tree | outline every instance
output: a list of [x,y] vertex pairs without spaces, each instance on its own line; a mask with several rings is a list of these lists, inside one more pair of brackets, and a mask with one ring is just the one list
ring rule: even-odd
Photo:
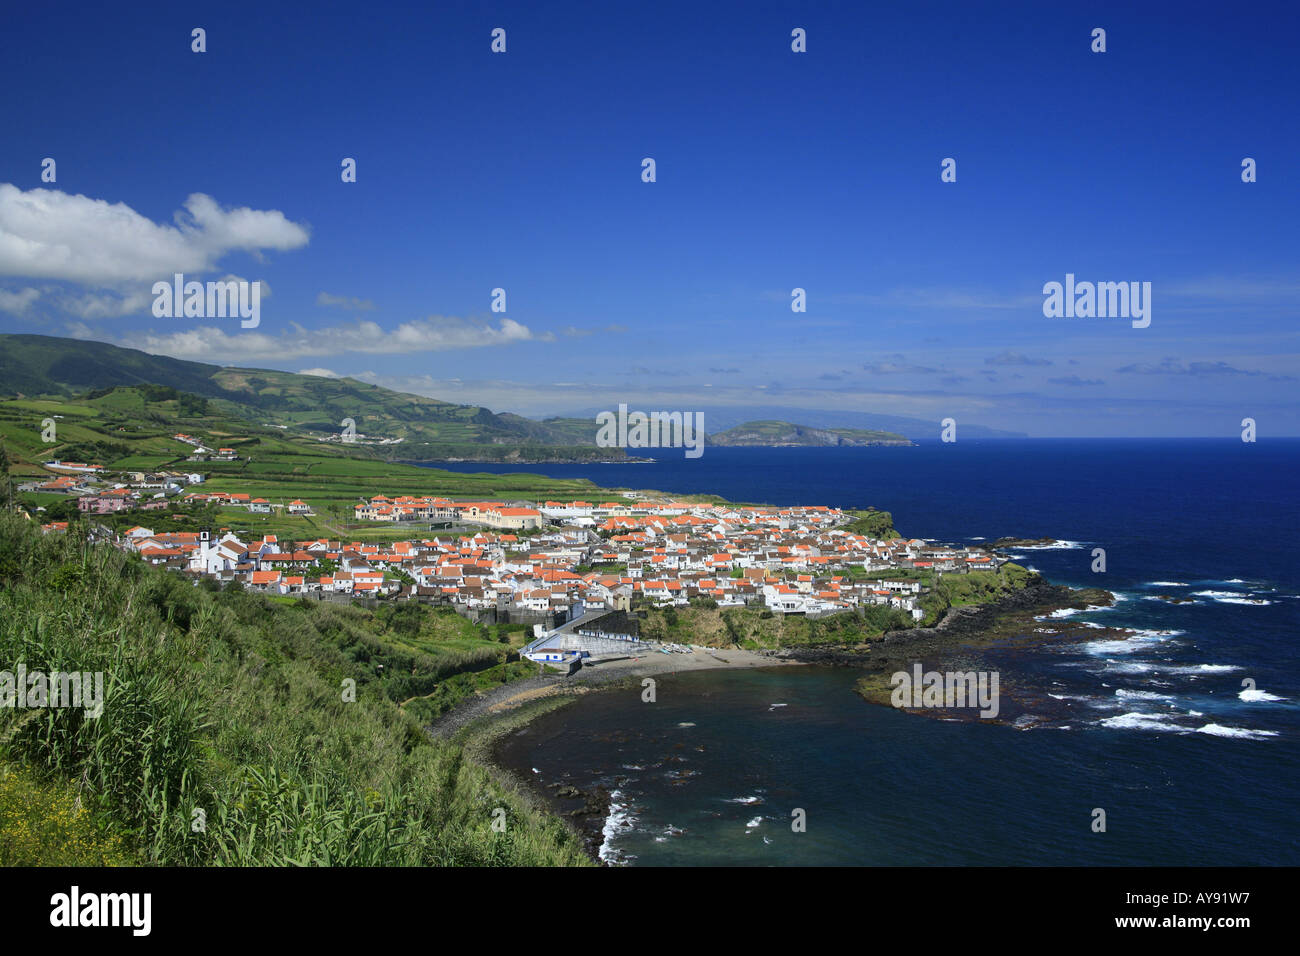
[[65,498],[46,507],[45,518],[48,522],[60,521],[75,522],[80,519],[80,512],[75,498]]

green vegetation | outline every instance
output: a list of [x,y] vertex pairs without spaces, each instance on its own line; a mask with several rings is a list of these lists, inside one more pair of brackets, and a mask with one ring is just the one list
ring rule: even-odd
[[[511,629],[488,630],[428,608],[395,606],[376,613],[332,603],[267,599],[232,588],[197,587],[116,550],[71,535],[44,535],[23,519],[0,515],[0,661],[37,670],[103,672],[105,697],[102,715],[94,720],[79,709],[0,709],[0,764],[6,767],[0,798],[0,834],[25,834],[10,859],[29,863],[125,862],[167,865],[509,865],[578,864],[586,861],[574,835],[452,744],[429,737],[405,701],[415,697],[446,700],[448,683],[477,684],[465,675],[514,676]],[[492,830],[494,808],[506,811],[506,832]],[[55,812],[69,806],[85,808],[85,813]]]
[[854,517],[852,521],[844,529],[856,534],[868,536],[874,539],[882,539],[886,540],[901,537],[900,533],[894,529],[891,512],[872,510],[852,511],[846,512]]
[[811,619],[801,615],[778,615],[760,607],[708,607],[704,601],[684,608],[644,608],[645,616],[641,623],[641,634],[649,639],[714,647],[736,646],[751,650],[828,645],[858,644],[879,639],[885,632],[912,626],[911,615],[899,610],[883,607],[873,607]]
[[553,462],[577,463],[610,461],[626,458],[626,452],[620,448],[568,445],[548,445],[537,443],[509,444],[490,444],[431,442],[412,442],[393,449],[393,455],[412,461],[455,461],[488,462],[503,464],[527,464]]
[[[539,422],[516,415],[390,390],[348,378],[330,378],[271,370],[227,368],[148,354],[103,343],[35,335],[0,335],[0,381],[8,394],[67,399],[148,418],[171,412],[181,420],[217,415],[240,423],[235,433],[272,426],[286,438],[305,438],[318,445],[320,438],[340,435],[344,418],[354,421],[359,440],[349,450],[379,460],[420,460],[559,461],[620,459],[627,456],[620,448],[597,448],[595,422],[567,419]],[[401,444],[378,444],[371,441],[401,438]]]
[[919,604],[927,612],[922,624],[928,626],[939,621],[950,607],[966,605],[991,603],[1015,591],[1042,580],[1040,576],[1015,563],[1008,562],[994,571],[973,571],[963,574],[946,574],[935,577],[929,591],[923,594]]
[[903,435],[887,431],[849,428],[818,428],[773,420],[750,421],[707,437],[708,444],[723,446],[761,446],[784,445],[817,446],[849,446],[891,444],[909,445],[913,443]]
[[133,861],[120,836],[111,831],[111,823],[103,818],[96,820],[70,783],[42,783],[31,773],[21,768],[0,765],[0,866],[107,866],[130,865]]
[[515,660],[508,663],[500,664],[484,670],[459,674],[440,682],[433,692],[425,696],[410,699],[404,702],[404,709],[423,723],[427,724],[448,712],[468,697],[510,681],[537,676],[538,666],[528,661]]
[[[247,493],[281,506],[269,515],[253,515],[245,509],[224,509],[216,518],[220,525],[251,534],[277,534],[301,539],[345,535],[366,540],[392,540],[411,537],[411,531],[388,524],[356,525],[351,514],[357,500],[377,495],[433,495],[484,500],[593,500],[609,495],[586,479],[556,479],[534,474],[457,473],[374,459],[365,446],[322,443],[309,436],[295,437],[279,429],[239,422],[218,411],[191,418],[181,414],[185,396],[169,397],[172,390],[141,386],[100,389],[76,401],[14,399],[0,402],[0,444],[5,450],[8,473],[16,483],[53,477],[40,463],[55,458],[93,463],[117,470],[200,472],[209,476],[208,482],[188,489],[198,493],[219,491]],[[240,460],[188,462],[192,448],[174,439],[176,433],[192,435],[210,447],[234,447]],[[172,522],[171,513],[133,512],[131,524],[163,525],[170,530],[190,530]],[[316,510],[315,519],[285,515],[283,506],[300,497]],[[58,498],[29,492],[24,502],[50,507]],[[57,442],[43,442],[44,420],[53,419]],[[368,527],[377,533],[369,537],[351,532]],[[47,520],[67,520],[66,513]]]
[[790,647],[854,645],[881,639],[887,631],[935,625],[952,606],[993,602],[1038,581],[1040,576],[1009,562],[997,570],[938,575],[928,571],[871,572],[865,577],[920,580],[925,589],[918,603],[926,615],[917,623],[907,611],[881,606],[873,606],[817,618],[776,614],[762,607],[717,607],[715,602],[698,599],[685,608],[642,606],[641,635],[653,640],[718,647],[735,646],[751,650]]

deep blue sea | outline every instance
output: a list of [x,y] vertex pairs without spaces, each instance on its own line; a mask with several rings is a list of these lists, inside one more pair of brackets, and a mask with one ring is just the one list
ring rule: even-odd
[[[616,794],[602,855],[627,864],[1300,864],[1297,794],[1300,783],[1300,561],[1299,440],[966,440],[907,448],[817,449],[708,448],[700,460],[668,452],[651,464],[522,467],[456,466],[455,471],[525,471],[590,479],[604,486],[717,493],[738,501],[882,508],[907,536],[962,542],[1006,536],[1059,538],[1057,548],[1016,551],[1016,559],[1057,583],[1103,586],[1118,595],[1116,605],[1037,621],[1030,645],[984,651],[969,665],[1000,671],[1014,721],[943,720],[866,703],[853,692],[856,671],[818,667],[688,674],[660,681],[656,703],[647,706],[636,692],[597,694],[538,720],[506,743],[501,755],[540,783],[603,784]],[[1093,548],[1105,548],[1107,571],[1092,573]],[[806,814],[806,832],[790,828],[796,809]],[[1098,807],[1106,812],[1106,832],[1091,827]]]

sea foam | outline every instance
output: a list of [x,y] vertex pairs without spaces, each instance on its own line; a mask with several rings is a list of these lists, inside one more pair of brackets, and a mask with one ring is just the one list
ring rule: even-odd
[[1195,729],[1198,732],[1217,736],[1249,739],[1261,739],[1280,735],[1275,731],[1228,727],[1211,723]]
[[631,828],[635,819],[631,813],[629,805],[621,802],[623,795],[622,791],[616,789],[610,793],[610,802],[609,811],[602,829],[602,842],[598,851],[598,857],[604,862],[610,865],[622,865],[628,862],[626,856],[612,844],[618,834]]
[[1113,729],[1130,729],[1164,732],[1187,733],[1186,729],[1170,722],[1173,717],[1162,714],[1152,714],[1136,712],[1130,712],[1125,714],[1101,719],[1098,723],[1103,726]]
[[1286,700],[1286,698],[1271,694],[1259,689],[1243,689],[1238,695],[1239,699],[1245,702],[1273,702]]

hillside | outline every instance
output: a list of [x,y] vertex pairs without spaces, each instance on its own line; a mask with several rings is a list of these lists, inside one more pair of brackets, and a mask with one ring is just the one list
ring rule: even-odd
[[746,423],[709,436],[706,443],[721,446],[846,446],[913,445],[904,435],[886,431],[848,428],[817,428],[773,420],[759,420]]
[[419,461],[468,460],[520,462],[618,460],[627,457],[623,449],[595,447],[595,424],[578,420],[539,422],[516,415],[395,391],[349,378],[328,378],[273,370],[231,368],[152,355],[103,343],[45,336],[0,334],[0,395],[27,398],[54,397],[66,399],[117,386],[153,384],[170,387],[208,400],[210,410],[254,426],[274,425],[296,436],[338,441],[344,419],[352,419],[357,435],[356,446],[377,459]]
[[[88,392],[81,399],[0,399],[0,501],[7,500],[11,481],[15,501],[29,509],[44,508],[42,520],[67,520],[77,514],[77,496],[42,489],[40,485],[67,473],[42,466],[53,459],[102,465],[111,475],[110,481],[127,481],[131,472],[205,475],[206,480],[186,491],[251,495],[271,501],[272,513],[256,514],[241,506],[173,505],[165,515],[126,510],[97,519],[114,526],[166,521],[171,531],[223,526],[243,535],[277,534],[304,540],[325,536],[371,541],[399,540],[410,533],[390,522],[353,521],[353,507],[359,499],[381,495],[439,496],[484,501],[606,500],[619,494],[582,478],[556,478],[524,472],[468,473],[378,459],[370,446],[325,442],[271,425],[251,425],[220,412],[220,404],[164,386],[136,385]],[[209,449],[231,448],[234,458],[193,460],[197,448],[176,438],[181,433]],[[288,514],[286,507],[297,498],[310,503],[312,515]],[[684,497],[712,501],[714,496],[699,495]]]
[[[434,494],[490,500],[570,500],[601,495],[596,485],[586,479],[559,479],[524,473],[468,474],[376,459],[368,446],[324,442],[270,425],[251,425],[223,414],[218,403],[162,386],[126,386],[86,393],[80,400],[38,399],[0,399],[0,444],[7,472],[24,504],[48,507],[69,503],[64,495],[21,491],[34,480],[46,481],[60,474],[41,465],[54,459],[99,464],[111,472],[200,472],[208,477],[199,491],[241,492],[270,499],[280,509],[295,498],[309,499],[320,517],[250,516],[244,508],[222,511],[220,521],[250,533],[293,533],[303,537],[342,533],[338,522],[348,515],[358,498],[382,494]],[[175,438],[180,432],[212,449],[231,448],[235,459],[191,461],[196,448]]]
[[455,745],[432,738],[421,727],[445,707],[476,688],[533,674],[533,665],[516,660],[526,630],[485,629],[448,611],[411,605],[374,611],[200,587],[115,549],[72,535],[43,535],[31,523],[0,513],[0,655],[43,675],[75,666],[104,676],[97,719],[85,719],[78,708],[0,709],[0,865],[229,865],[296,866],[583,865],[586,861],[573,832]]

